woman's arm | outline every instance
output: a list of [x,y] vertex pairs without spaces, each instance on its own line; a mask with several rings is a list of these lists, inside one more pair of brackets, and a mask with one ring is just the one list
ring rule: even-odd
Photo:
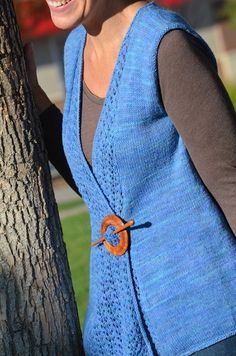
[[61,175],[70,186],[77,194],[81,196],[81,195],[74,181],[69,167],[64,153],[62,141],[62,120],[63,116],[59,109],[53,104],[40,114],[40,119],[43,131],[43,134],[46,147],[48,153],[48,157],[50,161],[55,167]]
[[193,36],[181,30],[174,30],[166,34],[161,42],[158,55],[158,67],[160,84],[163,103],[168,114],[173,120],[174,125],[183,139],[193,162],[199,174],[206,186],[221,208],[232,230],[236,237],[236,116],[234,107],[224,86],[204,48]]
[[33,50],[30,42],[24,45],[24,53],[27,73],[29,82],[33,96],[34,100],[40,119],[43,131],[44,138],[49,160],[55,167],[62,176],[75,192],[81,196],[76,185],[74,181],[65,156],[62,143],[62,118],[63,116],[59,109],[52,103],[44,91],[39,85],[36,71],[36,67]]

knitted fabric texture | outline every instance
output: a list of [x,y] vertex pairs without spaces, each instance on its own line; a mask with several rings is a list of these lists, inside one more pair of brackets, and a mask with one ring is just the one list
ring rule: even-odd
[[[95,134],[92,152],[92,168],[91,170],[82,150],[80,132],[81,96],[83,65],[83,54],[86,37],[86,29],[81,25],[71,32],[65,44],[65,70],[66,94],[63,123],[63,143],[66,156],[74,179],[89,210],[91,225],[91,240],[95,242],[100,236],[100,228],[103,218],[109,214],[117,214],[125,220],[134,219],[136,224],[129,229],[130,247],[123,256],[113,256],[102,244],[91,248],[90,261],[90,281],[89,298],[83,334],[86,355],[172,355],[185,356],[202,349],[236,333],[236,240],[220,208],[203,183],[194,166],[183,141],[165,110],[161,100],[156,60],[161,39],[170,30],[181,29],[196,37],[216,66],[214,54],[206,43],[180,15],[151,2],[139,9],[132,21],[122,43]],[[111,226],[106,233],[107,240],[117,243],[118,236],[111,235],[115,227]]]

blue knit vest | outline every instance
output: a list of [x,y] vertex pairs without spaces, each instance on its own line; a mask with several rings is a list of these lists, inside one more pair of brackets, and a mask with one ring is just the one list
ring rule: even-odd
[[[163,8],[152,2],[141,7],[134,17],[123,40],[96,130],[92,150],[92,170],[90,168],[82,150],[80,132],[81,96],[83,65],[83,53],[87,32],[82,24],[69,33],[65,46],[65,72],[66,94],[63,123],[63,143],[66,156],[74,179],[89,210],[91,223],[91,240],[95,242],[100,236],[100,228],[103,218],[109,214],[116,214],[126,221],[134,218],[135,224],[129,230],[130,246],[123,256],[113,256],[102,243],[91,248],[90,261],[90,280],[89,299],[83,333],[85,355],[138,355],[185,356],[211,345],[236,333],[236,239],[221,209],[206,187],[198,174],[182,139],[164,108],[161,98],[157,70],[158,48],[161,40],[166,33],[175,29],[181,29],[195,36],[208,54],[217,70],[214,54],[206,43],[181,16],[174,12]],[[105,236],[115,244],[118,237],[112,234],[114,226],[110,225]]]

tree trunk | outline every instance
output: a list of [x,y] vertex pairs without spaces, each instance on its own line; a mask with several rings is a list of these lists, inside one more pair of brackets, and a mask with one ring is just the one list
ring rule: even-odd
[[12,0],[0,0],[0,234],[1,238],[0,247],[0,356],[33,355],[63,356],[83,355],[81,334],[69,267],[56,204],[52,188],[51,179],[39,123],[27,80],[22,46],[13,8]]

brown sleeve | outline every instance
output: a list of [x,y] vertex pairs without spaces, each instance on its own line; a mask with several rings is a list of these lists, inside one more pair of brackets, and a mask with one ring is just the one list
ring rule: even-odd
[[185,143],[191,158],[203,182],[221,208],[235,236],[236,236],[236,113],[228,94],[222,82],[205,51],[204,47],[190,34],[182,30],[174,30],[167,33],[163,38],[160,45],[158,56],[158,65],[159,79],[163,103],[166,111],[171,118],[177,130]]
[[70,186],[77,194],[81,196],[76,185],[74,181],[69,167],[64,153],[62,142],[62,120],[63,116],[60,110],[53,104],[47,108],[44,112],[40,114],[40,119],[43,131],[43,134],[49,160],[55,167],[61,175]]

